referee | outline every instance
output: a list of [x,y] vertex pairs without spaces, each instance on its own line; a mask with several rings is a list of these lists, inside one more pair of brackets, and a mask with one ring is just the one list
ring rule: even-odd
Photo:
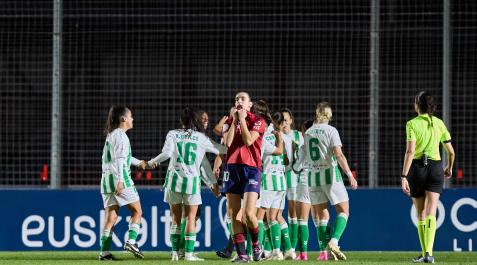
[[[417,211],[418,225],[418,233],[422,251],[421,255],[413,259],[414,262],[434,263],[433,250],[434,239],[436,230],[436,210],[440,194],[443,189],[444,177],[449,178],[452,176],[452,169],[455,157],[455,153],[451,144],[451,136],[442,120],[433,116],[436,106],[434,97],[424,90],[415,97],[415,102],[414,106],[418,116],[407,122],[406,127],[406,137],[407,141],[401,178],[402,189],[404,193],[411,196],[414,205]],[[443,170],[440,156],[439,147],[441,142],[447,153],[448,159],[448,166]]]

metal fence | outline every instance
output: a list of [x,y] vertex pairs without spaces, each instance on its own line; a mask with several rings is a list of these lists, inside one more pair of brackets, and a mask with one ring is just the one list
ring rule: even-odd
[[[167,131],[177,127],[181,108],[191,106],[208,111],[212,125],[232,106],[235,91],[242,89],[249,91],[254,99],[265,99],[275,111],[283,106],[292,109],[298,124],[311,117],[316,103],[325,100],[330,102],[334,109],[334,124],[340,132],[345,153],[362,186],[394,187],[398,185],[405,147],[405,122],[413,117],[413,97],[419,90],[431,90],[441,102],[450,99],[449,125],[457,155],[455,177],[450,184],[454,186],[477,186],[476,167],[473,162],[475,141],[472,119],[476,114],[476,91],[477,4],[472,1],[450,1],[450,12],[446,13],[442,1],[365,1],[343,0],[313,1],[92,1],[0,1],[0,74],[1,104],[0,122],[5,126],[0,133],[0,162],[4,169],[0,173],[0,186],[50,186],[52,140],[61,142],[61,187],[98,185],[101,171],[100,160],[104,138],[102,131],[109,107],[113,104],[127,104],[132,108],[135,118],[135,127],[129,132],[134,156],[148,160],[160,152]],[[56,140],[52,135],[53,21],[57,16],[62,24],[61,37],[61,132]],[[164,167],[152,172],[134,172],[137,184],[155,186],[162,183]],[[54,3],[62,3],[62,14],[54,12]],[[446,78],[450,78],[450,90],[443,89]],[[370,158],[376,160],[375,168],[370,171]],[[379,116],[369,115],[375,106]],[[450,97],[442,98],[444,91],[450,91]],[[450,22],[449,28],[444,22],[447,15]],[[440,104],[438,116],[444,115]],[[449,49],[443,49],[445,43],[450,43]],[[451,71],[446,76],[445,65]]]

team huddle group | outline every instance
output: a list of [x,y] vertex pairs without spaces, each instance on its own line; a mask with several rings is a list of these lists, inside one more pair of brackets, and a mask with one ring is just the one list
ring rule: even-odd
[[[231,258],[235,252],[232,262],[245,263],[250,261],[295,259],[304,261],[308,260],[307,248],[309,235],[308,221],[310,210],[316,230],[320,252],[318,260],[346,260],[346,255],[339,249],[339,241],[346,227],[349,215],[349,200],[340,169],[344,172],[352,189],[357,189],[357,183],[351,172],[341,148],[342,144],[337,130],[328,124],[332,117],[332,107],[325,101],[317,105],[314,118],[302,124],[301,130],[294,129],[292,112],[287,107],[271,114],[266,102],[262,100],[252,101],[248,92],[240,92],[235,95],[235,104],[212,130],[222,138],[220,144],[213,141],[205,133],[208,123],[208,114],[185,108],[180,118],[181,128],[169,131],[160,154],[148,161],[138,160],[132,156],[130,142],[125,132],[133,127],[132,113],[128,108],[113,106],[110,110],[105,130],[106,140],[103,151],[101,189],[105,211],[105,221],[101,236],[99,260],[115,260],[110,250],[114,225],[118,217],[119,207],[126,206],[131,212],[128,236],[124,249],[140,258],[145,258],[136,242],[140,226],[142,211],[138,193],[131,178],[131,165],[152,169],[169,159],[164,186],[164,202],[169,204],[172,215],[170,234],[172,246],[171,260],[203,261],[194,252],[196,237],[196,220],[201,203],[201,180],[209,187],[216,196],[224,195],[227,200],[227,224],[230,234],[228,245],[217,253],[220,257]],[[327,204],[333,205],[336,211],[336,218],[331,222]],[[209,162],[205,153],[212,153],[216,155],[213,167]],[[283,211],[287,202],[289,215],[286,221]],[[219,189],[217,180],[221,176],[224,185]]]

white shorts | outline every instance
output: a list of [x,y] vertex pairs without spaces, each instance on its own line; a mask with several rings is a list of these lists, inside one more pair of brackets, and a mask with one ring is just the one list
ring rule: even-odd
[[299,183],[296,188],[296,201],[309,204],[311,203],[309,190],[308,185],[306,185]]
[[349,201],[348,194],[346,189],[342,181],[340,182],[334,182],[330,185],[315,187],[310,191],[310,196],[311,204],[314,205],[330,202],[331,205],[335,205],[342,202]]
[[133,185],[132,187],[126,188],[118,195],[115,195],[115,193],[102,193],[103,203],[104,208],[105,208],[116,205],[120,207],[136,202],[140,200],[137,190]]
[[287,191],[287,200],[290,201],[296,201],[297,197],[296,187],[291,187],[293,188],[288,188]]
[[178,192],[172,191],[168,189],[164,189],[164,202],[175,205],[179,204],[190,205],[200,205],[202,204],[201,195],[199,194],[183,194]]
[[261,205],[260,203],[261,208],[274,209],[278,209],[283,210],[285,206],[285,199],[286,191],[271,191],[263,190],[261,200]]

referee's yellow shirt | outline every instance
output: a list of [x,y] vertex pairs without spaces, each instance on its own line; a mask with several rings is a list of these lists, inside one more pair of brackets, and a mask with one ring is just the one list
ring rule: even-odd
[[420,159],[425,151],[429,159],[434,160],[441,160],[440,153],[439,149],[440,143],[452,140],[450,134],[442,120],[432,115],[432,127],[431,124],[431,117],[427,114],[422,114],[408,121],[406,125],[406,135],[407,141],[416,141],[416,147],[414,157],[414,159]]

